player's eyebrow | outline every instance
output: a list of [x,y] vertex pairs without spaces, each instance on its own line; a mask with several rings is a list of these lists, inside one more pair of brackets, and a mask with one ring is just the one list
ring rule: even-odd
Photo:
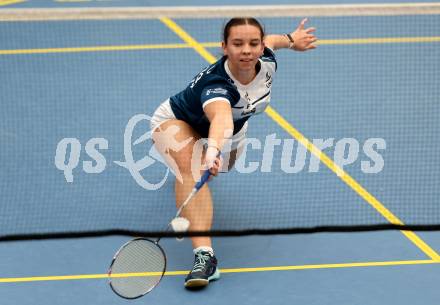
[[[243,39],[239,38],[235,38],[231,40],[234,42],[243,42]],[[252,41],[250,42],[259,42],[260,40],[260,38],[255,38],[250,40]]]

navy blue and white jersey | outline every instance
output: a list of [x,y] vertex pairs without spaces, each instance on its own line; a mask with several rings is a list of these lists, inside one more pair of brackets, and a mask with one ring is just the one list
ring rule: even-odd
[[232,110],[234,126],[234,135],[240,130],[246,121],[253,115],[261,113],[265,110],[269,103],[270,99],[272,80],[276,70],[277,65],[274,53],[271,49],[265,47],[263,55],[259,58],[260,68],[254,80],[250,83],[246,85],[241,84],[234,78],[227,65],[227,58],[225,55],[215,63],[202,70],[190,83],[184,90],[170,98],[170,104],[173,112],[177,119],[185,121],[191,126],[203,137],[208,137],[209,127],[210,123],[204,112],[203,108],[210,103],[214,101],[224,101],[230,103]]

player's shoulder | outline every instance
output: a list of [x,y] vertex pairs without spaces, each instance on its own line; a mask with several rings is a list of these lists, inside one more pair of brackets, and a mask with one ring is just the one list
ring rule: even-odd
[[264,61],[270,61],[268,62],[275,61],[276,63],[276,57],[275,52],[271,49],[267,47],[264,47],[263,55],[260,58]]
[[260,57],[262,64],[268,67],[273,69],[275,72],[277,68],[277,62],[275,54],[275,52],[271,49],[267,47],[265,47],[264,50],[263,55]]
[[208,87],[217,86],[215,87],[224,88],[225,90],[236,91],[237,89],[232,80],[225,70],[224,65],[226,58],[222,57],[218,61],[202,70],[191,82],[190,85],[191,88],[197,90],[202,90]]

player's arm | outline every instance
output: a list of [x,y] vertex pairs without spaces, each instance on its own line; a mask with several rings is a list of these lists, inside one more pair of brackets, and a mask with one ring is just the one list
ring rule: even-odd
[[220,151],[221,151],[226,141],[232,136],[233,128],[232,110],[230,104],[222,99],[218,101],[214,101],[210,103],[204,107],[204,111],[210,123],[209,133],[208,138],[208,146],[212,146],[216,147]]
[[205,162],[213,175],[217,175],[218,171],[222,167],[221,160],[218,155],[221,151],[225,143],[233,135],[233,127],[232,110],[230,104],[224,100],[215,101],[215,100],[204,107],[204,111],[210,123],[208,138],[208,146],[205,157]]
[[279,35],[275,34],[267,35],[264,39],[265,46],[273,50],[276,50],[286,48],[292,49],[298,51],[305,51],[310,50],[316,48],[316,45],[313,43],[317,41],[316,36],[312,33],[316,30],[313,27],[309,28],[305,28],[305,24],[307,21],[306,17],[300,23],[296,29],[288,35],[287,34]]

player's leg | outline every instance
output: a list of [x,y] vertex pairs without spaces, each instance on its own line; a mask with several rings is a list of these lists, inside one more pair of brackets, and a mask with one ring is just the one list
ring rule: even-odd
[[[172,119],[162,123],[153,133],[152,137],[156,148],[161,154],[176,176],[175,188],[176,204],[178,209],[183,202],[192,190],[197,180],[197,173],[200,173],[203,153],[203,146],[199,135],[184,121]],[[206,183],[192,199],[191,203],[187,205],[183,211],[182,216],[186,218],[190,221],[190,231],[208,231],[211,229],[213,213],[211,193]],[[197,248],[203,246],[212,247],[211,240],[209,237],[192,237],[193,248]]]
[[224,161],[222,171],[226,172],[230,171],[233,167],[236,161],[241,155],[244,150],[244,147],[246,138],[246,134],[248,126],[248,123],[246,122],[242,129],[231,138],[230,141],[223,151],[223,155]]
[[[156,147],[161,153],[176,175],[175,190],[177,208],[184,201],[195,185],[197,173],[200,174],[203,155],[203,145],[197,133],[185,122],[178,120],[168,120],[160,125],[160,128],[156,128],[152,136]],[[194,265],[191,271],[185,279],[185,287],[190,288],[196,288],[208,285],[210,281],[218,279],[220,276],[210,237],[193,237],[191,238],[195,256]],[[190,221],[190,230],[195,231],[209,231],[211,228],[213,215],[212,198],[207,184],[205,184],[186,207],[181,215]]]

